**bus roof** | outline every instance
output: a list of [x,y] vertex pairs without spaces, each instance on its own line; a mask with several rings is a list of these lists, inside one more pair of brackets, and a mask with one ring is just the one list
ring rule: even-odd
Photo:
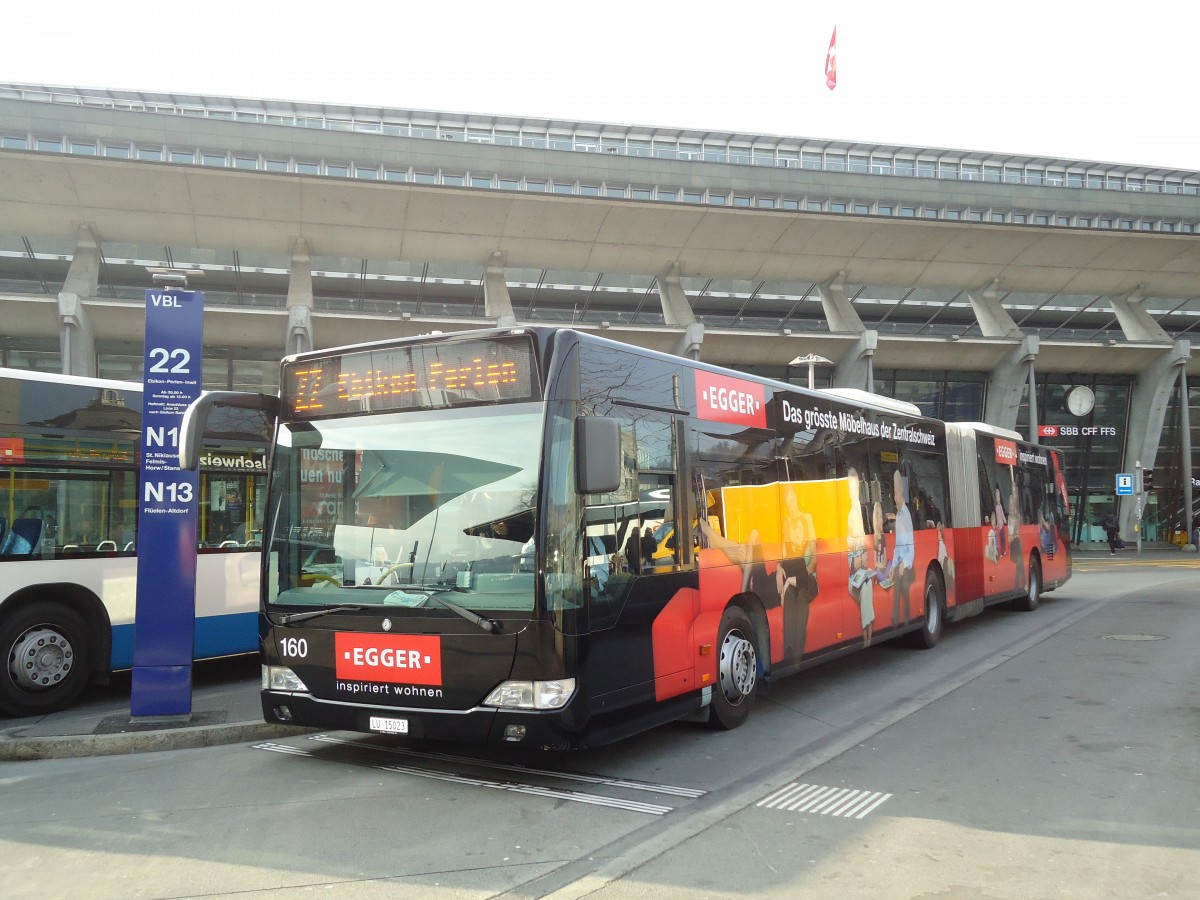
[[[805,387],[769,377],[755,376],[726,367],[615,340],[607,336],[566,326],[546,325],[522,325],[518,326],[500,326],[459,331],[436,331],[420,335],[366,342],[287,355],[281,361],[284,366],[311,359],[334,357],[345,354],[402,346],[432,340],[436,341],[480,338],[501,335],[548,335],[553,333],[570,334],[582,340],[615,346],[647,356],[678,362],[693,368],[722,372],[802,393],[808,392]],[[864,390],[851,388],[826,388],[812,392],[837,398],[856,405],[870,407],[880,411],[925,418],[929,418],[914,404]]]
[[872,406],[886,411],[916,416],[924,416],[919,407],[914,404],[855,388],[826,388],[820,389],[820,393],[851,401],[860,405]]
[[61,384],[108,389],[143,391],[143,386],[141,382],[120,380],[46,372],[35,370],[0,367],[0,378],[9,378],[55,384]]
[[1006,439],[1025,442],[1025,438],[1019,432],[980,422],[965,422],[961,423],[946,423],[947,429],[959,430],[985,434]]

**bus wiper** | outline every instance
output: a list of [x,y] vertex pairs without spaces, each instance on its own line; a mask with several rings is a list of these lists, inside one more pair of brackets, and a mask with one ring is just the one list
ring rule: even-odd
[[457,614],[491,635],[498,635],[503,627],[496,619],[489,619],[481,616],[471,611],[465,606],[458,606],[454,600],[446,600],[442,594],[446,593],[446,589],[426,584],[400,584],[399,588],[414,588],[424,594],[427,600],[436,600],[453,613]]
[[372,605],[360,604],[341,605],[295,613],[285,614],[279,617],[279,624],[288,625],[320,617],[329,614],[353,611],[359,611],[376,607]]
[[458,604],[441,596],[440,593],[430,593],[430,598],[436,601],[486,632],[492,634],[498,634],[502,628],[502,624],[497,620],[481,616]]

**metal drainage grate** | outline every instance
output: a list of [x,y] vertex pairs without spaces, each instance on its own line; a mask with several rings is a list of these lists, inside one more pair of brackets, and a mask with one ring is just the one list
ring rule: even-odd
[[861,819],[894,795],[888,793],[804,784],[790,783],[755,804],[759,807]]
[[1109,635],[1103,635],[1102,639],[1106,640],[1129,641],[1157,641],[1166,639],[1166,635],[1142,634],[1111,634]]

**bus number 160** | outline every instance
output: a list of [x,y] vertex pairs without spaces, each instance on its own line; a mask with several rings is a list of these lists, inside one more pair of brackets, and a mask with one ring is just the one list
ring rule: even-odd
[[281,640],[281,652],[284,657],[304,658],[307,656],[308,646],[306,639],[289,637]]

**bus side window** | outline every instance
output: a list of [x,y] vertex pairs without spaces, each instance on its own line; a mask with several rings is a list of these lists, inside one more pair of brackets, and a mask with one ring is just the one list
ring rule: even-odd
[[11,529],[7,532],[0,547],[0,555],[29,555],[33,553],[39,542],[42,530],[42,520],[33,518],[18,518],[13,521]]
[[983,511],[983,524],[991,524],[995,499],[982,455],[978,459],[979,486],[981,510]]
[[643,509],[643,526],[639,546],[643,572],[665,571],[679,566],[683,557],[679,547],[677,531],[678,526],[675,497],[675,475],[667,473],[643,473],[639,473],[639,495]]

